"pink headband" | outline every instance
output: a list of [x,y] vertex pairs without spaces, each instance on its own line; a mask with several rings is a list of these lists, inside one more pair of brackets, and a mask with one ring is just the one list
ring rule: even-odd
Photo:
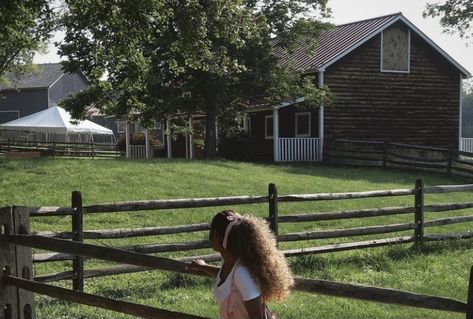
[[225,232],[223,241],[222,245],[224,249],[227,249],[228,241],[228,237],[230,232],[234,225],[238,222],[240,218],[236,216],[227,216],[227,218],[230,222],[231,221],[227,226]]

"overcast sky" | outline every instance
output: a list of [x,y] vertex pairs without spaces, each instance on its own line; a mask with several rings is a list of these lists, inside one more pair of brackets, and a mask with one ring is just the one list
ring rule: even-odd
[[[330,21],[335,24],[340,24],[362,20],[384,15],[400,12],[445,51],[471,73],[473,74],[473,40],[463,40],[459,36],[446,34],[442,32],[438,19],[426,18],[422,18],[422,13],[425,9],[426,3],[434,1],[416,0],[329,0],[329,5],[332,9],[332,18]],[[61,61],[59,57],[56,53],[56,48],[51,44],[48,54],[35,56],[35,63],[49,63]],[[61,34],[57,34],[52,41],[57,41],[61,39]]]

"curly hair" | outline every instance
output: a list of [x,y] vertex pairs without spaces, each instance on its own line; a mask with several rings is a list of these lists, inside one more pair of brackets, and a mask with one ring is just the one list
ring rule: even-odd
[[212,221],[211,227],[211,231],[216,231],[223,240],[225,231],[229,223],[229,216],[236,216],[239,218],[228,235],[228,245],[227,250],[236,257],[240,258],[240,262],[247,268],[257,281],[260,287],[263,296],[266,301],[275,299],[280,300],[286,297],[290,293],[290,289],[294,283],[293,277],[283,253],[279,251],[276,245],[276,240],[266,221],[260,218],[248,215],[240,215],[232,211],[222,211],[216,215]]

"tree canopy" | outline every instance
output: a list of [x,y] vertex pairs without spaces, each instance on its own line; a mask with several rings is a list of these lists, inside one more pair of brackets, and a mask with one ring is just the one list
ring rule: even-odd
[[31,67],[34,54],[42,48],[51,35],[51,31],[54,25],[53,11],[48,0],[1,0],[0,5],[0,81],[7,72],[18,74]]
[[467,38],[471,38],[473,34],[473,29],[471,24],[473,20],[473,0],[448,0],[443,2],[429,3],[423,16],[440,17],[440,22],[442,26],[447,32],[454,33],[459,33],[461,37]]
[[248,100],[259,98],[267,102],[284,100],[305,96],[315,105],[326,98],[326,90],[316,88],[313,79],[279,68],[276,59],[272,53],[274,36],[278,38],[279,44],[289,49],[302,39],[313,41],[321,31],[330,26],[320,22],[313,17],[328,15],[327,0],[262,0],[143,0],[139,1],[121,0],[65,0],[66,8],[60,20],[66,35],[60,46],[60,54],[68,59],[65,65],[67,71],[83,71],[90,81],[90,87],[68,100],[63,104],[76,118],[84,117],[86,105],[93,104],[105,113],[145,122],[158,118],[162,119],[179,114],[205,113],[207,117],[205,146],[207,158],[215,154],[216,121],[218,117],[243,110],[248,104]]

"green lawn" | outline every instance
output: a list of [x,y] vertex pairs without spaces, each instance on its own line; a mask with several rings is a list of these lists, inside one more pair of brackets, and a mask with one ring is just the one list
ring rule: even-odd
[[[386,189],[413,188],[416,178],[423,178],[426,185],[464,184],[470,181],[423,173],[336,167],[327,167],[319,165],[269,165],[216,161],[147,161],[60,159],[13,160],[0,158],[0,205],[53,206],[70,206],[71,191],[79,190],[83,193],[84,205],[114,201],[247,195],[266,195],[268,183],[276,183],[279,194],[361,191]],[[379,286],[453,298],[466,301],[469,271],[473,258],[473,240],[453,241],[455,242],[429,243],[419,250],[410,244],[289,259],[295,273],[300,276]],[[86,280],[86,292],[209,317],[217,318],[217,307],[210,292],[211,280],[153,271]],[[270,306],[283,318],[462,318],[465,315],[301,293],[293,293],[287,301]],[[220,207],[209,208],[170,210],[87,215],[84,219],[85,229],[105,229],[174,225],[207,222]],[[289,214],[392,206],[413,205],[413,196],[405,197],[298,203],[279,203],[280,215]],[[37,296],[37,315],[39,319],[62,318],[127,318],[131,317],[84,306],[73,305],[50,298]],[[401,215],[364,219],[280,225],[280,233],[386,224],[412,221],[414,216]],[[205,231],[192,234],[185,234],[89,242],[112,246],[185,241],[207,238]],[[32,219],[32,230],[70,230],[70,217],[51,217]],[[282,243],[281,248],[286,249],[349,241],[412,234],[401,232],[391,234],[328,240],[315,240],[304,242]],[[471,201],[471,193],[426,195],[425,204],[467,201]],[[426,229],[427,234],[471,231],[473,222]],[[70,262],[36,264],[36,275],[71,269]],[[241,212],[267,216],[267,204],[229,207]],[[471,215],[471,209],[453,212],[427,213],[426,220],[450,216]],[[164,254],[172,257],[210,253],[209,249],[191,252]],[[100,267],[107,264],[96,261],[87,261],[86,268]],[[61,286],[70,287],[69,282],[62,282]]]

